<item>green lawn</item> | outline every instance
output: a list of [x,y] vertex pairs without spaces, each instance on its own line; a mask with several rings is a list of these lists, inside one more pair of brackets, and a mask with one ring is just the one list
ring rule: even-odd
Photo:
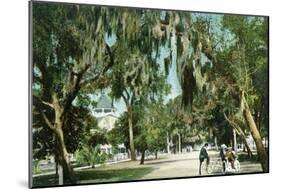
[[[75,172],[75,175],[78,181],[78,183],[94,183],[109,182],[120,181],[137,180],[141,178],[145,175],[149,173],[153,170],[153,168],[147,167],[143,167],[139,168],[133,168],[117,169],[105,170],[89,169],[78,171]],[[45,176],[41,176],[33,178],[33,183],[34,187],[47,186],[58,185],[58,178],[54,175],[47,175]]]
[[239,162],[243,162],[248,161],[255,163],[259,162],[258,161],[258,155],[257,154],[253,154],[251,158],[248,157],[246,153],[240,153],[242,154],[237,154],[239,155],[238,158]]

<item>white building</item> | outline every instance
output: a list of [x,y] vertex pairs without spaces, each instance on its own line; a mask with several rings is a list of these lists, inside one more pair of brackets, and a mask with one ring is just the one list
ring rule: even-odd
[[[118,119],[118,115],[116,112],[112,102],[109,97],[104,94],[102,94],[98,100],[97,106],[94,110],[93,115],[96,117],[97,121],[98,127],[102,129],[107,129],[105,130],[109,131],[114,128],[115,123]],[[125,144],[119,144],[118,147],[118,155],[117,153],[114,157],[114,160],[124,159],[127,158],[126,147],[123,145]],[[109,154],[109,153],[112,154],[112,145],[110,144],[100,145],[101,152],[102,151]]]
[[[108,127],[112,124],[112,123],[114,124],[117,119],[117,115],[112,103],[110,99],[106,95],[102,94],[98,100],[97,107],[95,108],[94,109],[93,115],[98,119],[98,123],[103,120],[105,119],[107,121],[103,121],[104,124],[100,125],[102,129],[103,128],[113,129]],[[110,125],[106,125],[106,124],[110,124]],[[104,127],[105,126],[107,127]]]

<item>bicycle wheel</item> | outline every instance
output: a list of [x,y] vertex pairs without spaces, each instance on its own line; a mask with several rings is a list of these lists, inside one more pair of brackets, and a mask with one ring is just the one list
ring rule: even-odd
[[237,160],[234,161],[235,170],[236,172],[240,172],[240,162]]
[[213,173],[214,167],[214,165],[215,167],[214,162],[210,162],[207,168],[207,173],[209,174]]
[[201,174],[203,175],[207,175],[208,173],[208,168],[207,163],[205,160],[203,163],[202,161],[201,170]]
[[223,173],[223,162],[220,160],[218,160],[214,162],[212,169],[212,173],[216,173],[219,174]]

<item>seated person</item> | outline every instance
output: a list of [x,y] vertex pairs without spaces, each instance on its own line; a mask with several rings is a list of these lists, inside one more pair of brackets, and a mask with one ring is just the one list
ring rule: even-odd
[[237,157],[237,153],[236,155],[235,151],[231,150],[227,150],[229,151],[226,151],[225,155],[225,159],[229,161],[228,162],[232,163],[231,164],[232,169],[235,169],[234,162]]
[[[234,162],[237,157],[237,153],[236,155],[235,151],[232,150],[227,148],[227,146],[223,144],[221,147],[220,154],[222,161],[227,161],[231,163],[232,170],[233,169],[235,169]],[[225,164],[223,164],[223,169],[225,172]]]

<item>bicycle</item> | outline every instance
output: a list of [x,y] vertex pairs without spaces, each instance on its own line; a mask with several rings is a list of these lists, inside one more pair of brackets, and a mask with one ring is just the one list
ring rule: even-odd
[[209,162],[209,164],[207,167],[207,161],[205,160],[202,164],[202,174],[206,175],[207,174],[215,174],[222,173],[223,171],[223,163],[220,158],[218,158],[214,160],[212,158]]
[[232,167],[230,162],[227,160],[224,161],[225,167],[224,173],[239,173],[241,168],[240,163],[237,158],[234,160],[234,168]]
[[[235,168],[233,169],[230,162],[227,160],[222,161],[221,158],[216,158],[215,160],[211,160],[209,161],[209,165],[207,165],[207,161],[206,160],[202,163],[201,170],[203,175],[214,174],[220,174],[235,173],[239,173],[240,171],[240,163],[237,158],[236,158],[234,162],[234,166]],[[225,171],[224,169],[223,167],[225,167]],[[226,166],[223,166],[224,165]]]
[[210,174],[219,174],[223,172],[223,163],[221,159],[222,158],[216,158],[215,160],[211,160],[209,165],[208,172]]
[[201,169],[201,175],[204,175],[209,174],[208,171],[209,173],[208,169],[207,160],[206,159],[202,162]]

